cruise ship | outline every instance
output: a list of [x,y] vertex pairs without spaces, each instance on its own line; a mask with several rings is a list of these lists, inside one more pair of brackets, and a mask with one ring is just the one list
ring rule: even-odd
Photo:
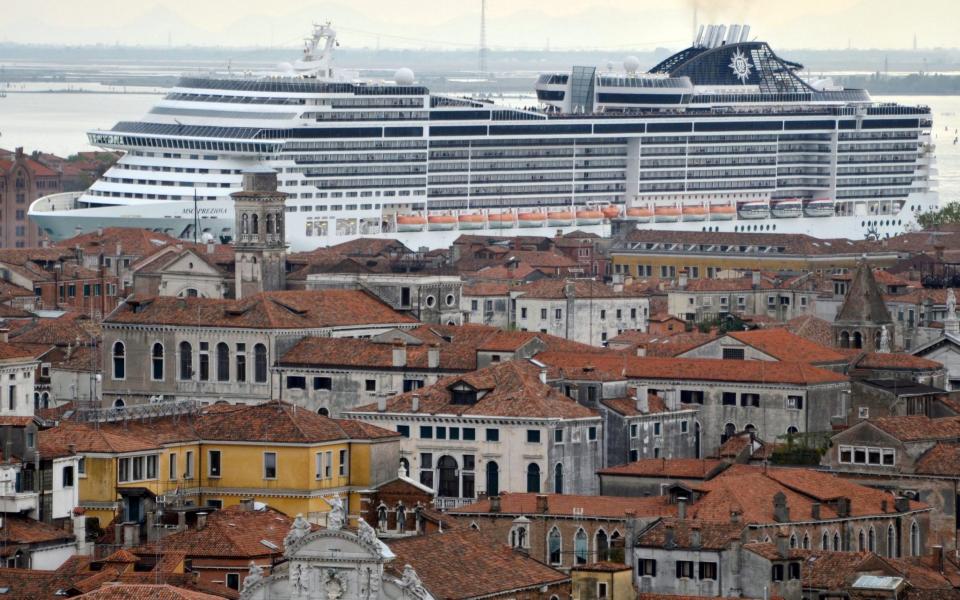
[[270,75],[185,76],[142,119],[87,133],[92,145],[125,152],[121,159],[86,191],[42,197],[31,205],[29,215],[51,238],[60,239],[104,226],[138,226],[184,238],[231,240],[236,234],[230,193],[239,189],[244,169],[265,165],[277,170],[281,190],[288,193],[285,234],[293,250],[308,250],[363,236],[395,237],[414,249],[445,247],[460,234],[547,235],[579,229],[605,235],[616,220],[629,226],[708,231],[805,233],[826,238],[888,237],[916,226],[916,216],[938,206],[931,109],[873,101],[866,90],[840,88],[828,79],[803,78],[803,66],[779,57],[767,43],[750,38],[750,26],[701,26],[692,45],[642,73],[637,58],[625,58],[622,68],[573,66],[570,72],[541,74],[528,107],[502,106],[490,101],[432,94],[404,67],[389,81],[365,81],[333,67],[336,32],[328,23],[314,26],[301,58]]

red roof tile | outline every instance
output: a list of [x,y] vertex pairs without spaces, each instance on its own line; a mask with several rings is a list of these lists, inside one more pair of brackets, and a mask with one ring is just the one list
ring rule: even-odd
[[729,332],[727,335],[781,361],[799,361],[817,364],[841,363],[846,362],[846,357],[829,347],[818,344],[781,328],[772,328]]
[[518,515],[546,514],[558,517],[565,516],[573,518],[577,516],[618,519],[626,518],[628,512],[632,511],[639,517],[672,515],[676,513],[677,506],[669,503],[666,496],[643,497],[592,496],[560,494],[546,494],[547,512],[541,513],[537,508],[537,499],[540,494],[530,493],[504,493],[500,495],[500,513],[491,513],[489,497],[449,511],[453,515],[497,514]]
[[616,475],[646,477],[656,477],[690,479],[708,479],[715,476],[725,468],[726,463],[720,460],[708,459],[645,459],[618,466],[601,469],[597,474],[606,475]]

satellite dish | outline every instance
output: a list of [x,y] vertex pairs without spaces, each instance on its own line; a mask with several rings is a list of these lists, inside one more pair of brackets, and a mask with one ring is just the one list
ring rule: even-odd
[[629,56],[624,59],[623,65],[626,72],[632,74],[637,72],[640,66],[640,60],[635,56]]
[[410,69],[405,67],[397,70],[394,75],[394,80],[397,85],[406,86],[412,85],[414,82],[414,72]]

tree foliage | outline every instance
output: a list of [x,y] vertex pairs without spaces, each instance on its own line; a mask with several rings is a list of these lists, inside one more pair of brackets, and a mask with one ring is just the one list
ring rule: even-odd
[[927,229],[943,225],[947,225],[960,223],[960,202],[951,202],[939,210],[925,213],[918,216],[918,222],[922,228]]

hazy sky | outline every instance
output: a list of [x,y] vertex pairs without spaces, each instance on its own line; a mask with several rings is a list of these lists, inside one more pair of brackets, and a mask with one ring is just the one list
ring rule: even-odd
[[[478,44],[480,0],[341,0],[330,2],[291,0],[10,0],[5,2],[0,23],[0,41],[30,43],[167,45],[296,46],[313,21],[332,19],[344,47],[398,47],[467,48]],[[754,34],[781,48],[910,48],[917,33],[920,48],[960,46],[960,0],[488,0],[487,44],[494,48],[625,48],[682,47],[691,37],[694,6],[699,8],[700,22],[749,22]]]

